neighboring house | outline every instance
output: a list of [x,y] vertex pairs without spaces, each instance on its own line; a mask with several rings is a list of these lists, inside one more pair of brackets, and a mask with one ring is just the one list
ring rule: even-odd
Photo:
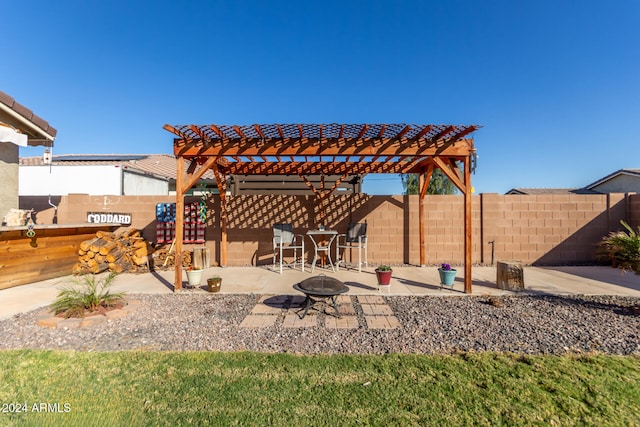
[[513,188],[504,194],[527,195],[544,195],[567,194],[599,194],[593,191],[583,189],[575,188]]
[[[133,155],[99,154],[97,155],[54,155],[50,165],[45,165],[40,157],[26,157],[20,159],[20,181],[19,192],[21,196],[64,195],[75,193],[94,195],[171,195],[171,183],[175,191],[175,157],[167,155]],[[213,174],[208,178],[213,179]]]
[[634,192],[640,194],[640,169],[621,169],[598,180],[591,184],[586,186],[585,189],[591,190],[600,193],[632,193]]
[[11,209],[19,208],[19,146],[39,146],[52,147],[57,133],[56,129],[49,125],[47,121],[34,114],[31,110],[16,101],[4,92],[0,91],[0,214],[0,218]]
[[504,194],[528,194],[532,195],[555,194],[595,194],[618,193],[636,193],[640,194],[640,169],[621,169],[596,181],[582,188],[513,188]]
[[[20,159],[19,180],[19,194],[23,196],[64,195],[76,193],[95,195],[175,195],[176,160],[174,156],[165,154],[130,155],[126,154],[100,154],[88,155],[54,155],[51,164],[44,164],[42,157],[26,157]],[[256,176],[231,175],[227,179],[227,194],[314,194],[298,175]],[[209,170],[202,177],[199,185],[194,186],[189,194],[200,195],[203,190],[217,195],[218,191],[213,172]],[[337,191],[343,193],[361,193],[361,180],[359,176],[348,176],[337,185]],[[335,176],[324,176],[324,187],[330,189],[339,177]],[[317,189],[321,188],[321,176],[309,176],[308,180]]]

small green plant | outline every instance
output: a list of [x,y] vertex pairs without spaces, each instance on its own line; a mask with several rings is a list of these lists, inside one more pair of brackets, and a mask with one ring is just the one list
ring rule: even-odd
[[376,269],[376,271],[390,271],[392,270],[390,265],[379,265]]
[[111,272],[108,276],[100,280],[96,279],[96,274],[88,274],[81,277],[75,277],[72,279],[73,285],[62,288],[51,308],[57,315],[62,313],[66,318],[73,317],[83,317],[86,312],[94,312],[98,310],[102,307],[105,309],[115,306],[124,302],[124,293],[111,293],[108,289],[113,283],[116,276],[116,272]]
[[609,257],[613,264],[623,270],[633,270],[636,274],[640,274],[640,226],[637,232],[629,225],[621,219],[621,223],[627,231],[610,232],[600,243],[600,253]]

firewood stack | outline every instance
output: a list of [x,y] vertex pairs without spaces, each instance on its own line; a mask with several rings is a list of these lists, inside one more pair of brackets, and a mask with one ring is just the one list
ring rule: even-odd
[[[159,247],[154,251],[153,255],[153,263],[156,269],[160,269],[165,268],[170,269],[174,268],[175,264],[175,252],[171,246],[167,245],[168,246]],[[192,260],[192,251],[183,250],[182,255],[182,266],[187,267],[191,266]]]
[[118,236],[113,232],[98,231],[95,238],[81,243],[78,251],[79,260],[72,269],[74,274],[98,273],[108,270],[118,273],[126,271],[135,272],[149,271],[151,256],[154,250],[150,243],[143,238],[140,231],[136,229],[128,229]]

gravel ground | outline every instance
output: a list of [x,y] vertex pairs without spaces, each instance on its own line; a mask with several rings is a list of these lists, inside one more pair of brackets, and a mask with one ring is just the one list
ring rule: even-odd
[[[106,351],[143,349],[166,350],[194,350],[284,352],[309,354],[326,353],[357,353],[364,354],[409,353],[438,354],[465,351],[503,351],[527,354],[555,354],[593,352],[624,355],[640,353],[640,298],[603,296],[431,297],[384,297],[402,326],[398,329],[388,330],[368,329],[357,297],[351,296],[359,323],[357,329],[299,328],[282,327],[283,312],[274,326],[266,328],[239,328],[240,323],[256,304],[260,295],[216,295],[196,293],[184,293],[176,295],[129,295],[130,299],[141,300],[140,307],[124,318],[82,329],[48,329],[36,325],[37,317],[46,312],[44,308],[0,321],[0,349],[72,349],[84,351]],[[320,325],[324,325],[323,314],[319,314]]]

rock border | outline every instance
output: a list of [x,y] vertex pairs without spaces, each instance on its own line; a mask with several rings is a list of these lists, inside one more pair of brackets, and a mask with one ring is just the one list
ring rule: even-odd
[[141,304],[141,300],[129,300],[124,307],[108,311],[104,314],[97,314],[81,318],[63,318],[55,316],[53,312],[49,311],[39,316],[37,320],[37,325],[41,327],[54,329],[58,328],[67,329],[74,329],[91,327],[95,325],[101,325],[113,320],[119,319],[138,309]]

